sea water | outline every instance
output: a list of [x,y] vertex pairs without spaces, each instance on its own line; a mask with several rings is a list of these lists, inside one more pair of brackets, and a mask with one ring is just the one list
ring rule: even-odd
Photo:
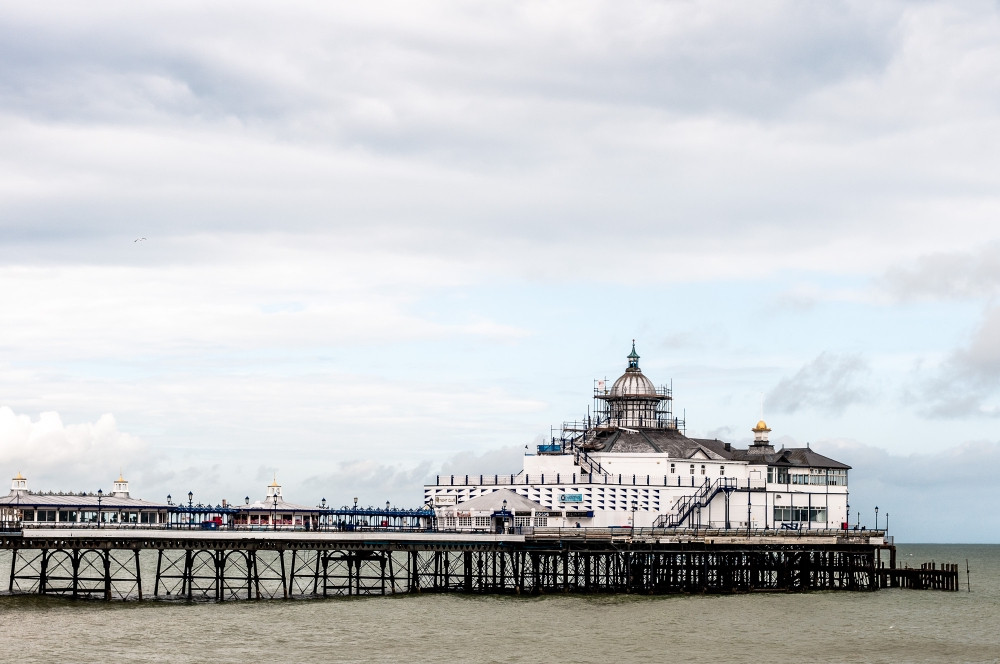
[[[141,662],[187,663],[438,662],[543,662],[611,664],[621,662],[1000,662],[1000,545],[899,545],[898,564],[915,567],[925,562],[958,563],[961,571],[961,592],[890,589],[876,591],[654,596],[616,595],[473,596],[454,594],[300,600],[209,602],[107,602],[32,596],[0,596],[0,662],[20,664],[78,662],[124,663]],[[965,561],[969,560],[971,592],[966,587]]]

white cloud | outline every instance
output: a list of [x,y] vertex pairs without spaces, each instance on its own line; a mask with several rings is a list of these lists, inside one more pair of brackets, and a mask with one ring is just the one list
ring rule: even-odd
[[[65,424],[59,414],[54,412],[42,412],[37,419],[17,414],[8,406],[0,406],[0,466],[6,469],[18,469],[32,480],[32,488],[65,489],[90,484],[110,485],[115,472],[148,467],[150,459],[147,445],[137,437],[119,430],[113,414],[105,414],[95,422]],[[59,486],[42,486],[46,483],[54,483]]]

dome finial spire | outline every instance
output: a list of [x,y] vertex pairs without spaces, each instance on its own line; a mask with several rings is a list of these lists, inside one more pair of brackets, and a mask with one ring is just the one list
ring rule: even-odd
[[637,354],[635,346],[635,338],[632,341],[632,348],[630,353],[627,357],[628,361],[629,359],[628,367],[632,369],[638,369],[638,361],[640,356]]

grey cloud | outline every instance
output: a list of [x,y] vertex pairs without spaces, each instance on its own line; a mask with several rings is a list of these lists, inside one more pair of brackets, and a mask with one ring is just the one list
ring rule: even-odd
[[[93,7],[80,17],[69,4],[59,16],[9,11],[2,22],[7,66],[0,71],[9,93],[6,104],[19,102],[41,111],[113,113],[116,107],[133,114],[142,107],[199,116],[218,114],[266,120],[295,117],[305,119],[331,102],[353,96],[391,101],[409,93],[416,102],[429,93],[446,98],[469,99],[469,94],[498,103],[511,99],[556,98],[602,103],[661,106],[680,110],[772,113],[816,86],[884,68],[892,52],[891,32],[899,13],[839,5],[805,10],[793,3],[779,3],[770,8],[705,3],[695,12],[680,4],[637,4],[625,12],[617,4],[599,5],[566,21],[564,16],[535,14],[516,5],[434,15],[407,3],[396,8],[403,20],[385,20],[385,12],[345,11],[241,11],[238,26],[221,6],[207,15],[205,9],[103,13]],[[93,94],[93,88],[110,93],[94,75],[129,92],[117,98]],[[141,84],[145,78],[172,82],[167,91]],[[420,117],[412,105],[398,115]]]
[[[441,466],[441,475],[455,475],[471,473],[480,474],[503,474],[516,473],[521,469],[523,456],[525,451],[524,446],[512,445],[479,453],[469,452],[463,452],[456,455]],[[545,441],[539,438],[532,442],[529,446],[530,451],[534,452],[534,446]]]
[[1000,293],[1000,242],[993,242],[971,251],[933,253],[921,257],[909,265],[891,267],[878,281],[879,285],[893,296],[901,300],[926,299],[943,299],[992,297]]
[[466,451],[458,453],[443,463],[438,472],[434,471],[432,462],[427,461],[411,466],[381,462],[368,459],[360,459],[342,462],[337,470],[331,473],[311,476],[305,479],[296,491],[304,495],[324,497],[331,501],[347,500],[347,496],[358,496],[361,504],[377,504],[387,500],[403,506],[416,506],[421,498],[423,485],[434,480],[435,475],[447,476],[470,473],[496,474],[515,473],[519,471],[524,450],[523,446],[508,446],[481,452]]
[[841,413],[849,405],[864,402],[872,396],[870,391],[861,381],[871,372],[867,363],[859,354],[841,355],[824,352],[804,366],[793,376],[784,378],[771,390],[766,399],[768,411],[792,413],[802,409],[813,408],[833,414]]
[[[0,197],[1,260],[108,262],[214,260],[216,256],[181,240],[166,251],[164,240],[274,230],[458,260],[503,256],[502,272],[524,274],[544,265],[588,266],[618,247],[595,242],[613,223],[620,248],[633,236],[659,265],[674,265],[667,253],[717,254],[720,244],[743,257],[756,254],[755,269],[783,269],[804,250],[827,251],[841,270],[843,253],[828,246],[857,232],[892,237],[914,224],[910,213],[891,209],[893,195],[908,201],[971,154],[928,129],[937,119],[907,118],[920,134],[908,135],[894,115],[890,130],[866,119],[884,93],[884,77],[903,76],[901,97],[927,91],[906,77],[922,68],[909,60],[940,22],[909,20],[930,6],[775,3],[766,7],[709,2],[548,6],[544,11],[531,3],[463,8],[412,3],[349,8],[248,6],[112,8],[71,4],[0,9],[0,107],[8,133],[0,132],[0,173],[14,183]],[[965,96],[981,93],[983,81],[972,79],[957,87],[935,87],[944,106],[978,112]],[[139,260],[119,249],[138,234],[156,238]],[[938,39],[945,63],[965,57],[965,45]],[[952,18],[956,24],[990,24],[968,9]],[[976,153],[972,169],[992,174],[992,158]],[[933,169],[922,151],[933,134]],[[978,127],[989,135],[994,118],[987,113]],[[858,141],[840,141],[840,132],[863,136]],[[852,246],[879,246],[862,236]]]
[[405,467],[368,460],[353,460],[340,463],[338,469],[332,473],[307,477],[296,491],[304,496],[314,496],[317,502],[325,496],[331,504],[357,495],[361,505],[376,505],[388,500],[395,504],[408,507],[418,506],[422,495],[422,485],[427,479],[431,469],[430,461],[411,467]]
[[1000,417],[1000,329],[1000,306],[991,306],[985,311],[982,322],[967,344],[953,352],[940,366],[929,370],[921,368],[914,370],[912,384],[905,394],[908,399],[915,399],[924,413],[935,417],[954,418],[969,416]]
[[[583,222],[602,225],[613,210],[630,225],[652,229],[664,223],[646,202],[615,195],[622,186],[658,191],[664,180],[645,166],[663,163],[662,148],[653,148],[644,133],[670,133],[670,120],[655,113],[757,113],[756,107],[784,106],[809,88],[885,63],[887,16],[842,8],[802,13],[792,5],[738,10],[720,3],[691,12],[673,5],[636,6],[636,14],[607,4],[572,18],[532,14],[524,8],[431,14],[402,5],[398,9],[407,20],[387,20],[383,12],[241,12],[237,23],[224,7],[190,13],[181,8],[126,12],[64,6],[60,12],[8,11],[0,20],[6,57],[0,59],[0,98],[11,116],[27,118],[41,134],[22,147],[19,168],[49,180],[60,196],[6,202],[4,231],[31,244],[76,233],[129,235],[137,218],[167,235],[206,231],[238,232],[277,225],[302,230],[353,227],[361,217],[378,227],[423,225],[427,246],[441,246],[443,240],[475,246],[482,232],[467,240],[454,233],[471,225],[532,240],[560,238]],[[526,168],[558,172],[538,192],[517,177]],[[78,180],[85,171],[95,182],[78,193],[58,184]],[[456,187],[481,201],[477,207],[455,202]],[[491,177],[486,183],[456,180],[471,171]],[[59,151],[38,153],[37,142],[59,142]],[[654,113],[637,126],[626,115]],[[293,151],[285,159],[272,157],[280,147]],[[639,162],[630,151],[653,151]],[[580,163],[601,163],[579,171]]]
[[879,507],[883,526],[886,513],[890,513],[890,528],[899,542],[994,542],[1000,529],[1000,517],[992,506],[995,468],[1000,464],[1000,442],[976,441],[961,443],[943,442],[940,452],[929,454],[894,454],[880,448],[845,440],[826,440],[812,446],[819,452],[852,465],[849,484],[852,521],[861,513],[861,523],[873,524],[875,506]]
[[914,454],[894,453],[882,448],[842,439],[821,441],[812,446],[816,451],[849,464],[854,468],[852,473],[878,485],[898,489],[913,489],[924,487],[934,491],[954,490],[975,485],[992,485],[996,467],[1000,464],[1000,442],[982,441],[951,442],[943,441],[939,452]]

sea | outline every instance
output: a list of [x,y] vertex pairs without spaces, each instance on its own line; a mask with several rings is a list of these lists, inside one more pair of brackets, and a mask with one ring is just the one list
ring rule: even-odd
[[898,564],[916,567],[925,562],[957,563],[962,571],[960,592],[887,589],[874,592],[823,592],[653,596],[611,595],[475,596],[454,594],[322,599],[211,602],[155,601],[106,602],[34,596],[0,596],[0,662],[12,664],[113,663],[224,664],[362,662],[534,663],[771,662],[1000,662],[1000,545],[898,544]]

